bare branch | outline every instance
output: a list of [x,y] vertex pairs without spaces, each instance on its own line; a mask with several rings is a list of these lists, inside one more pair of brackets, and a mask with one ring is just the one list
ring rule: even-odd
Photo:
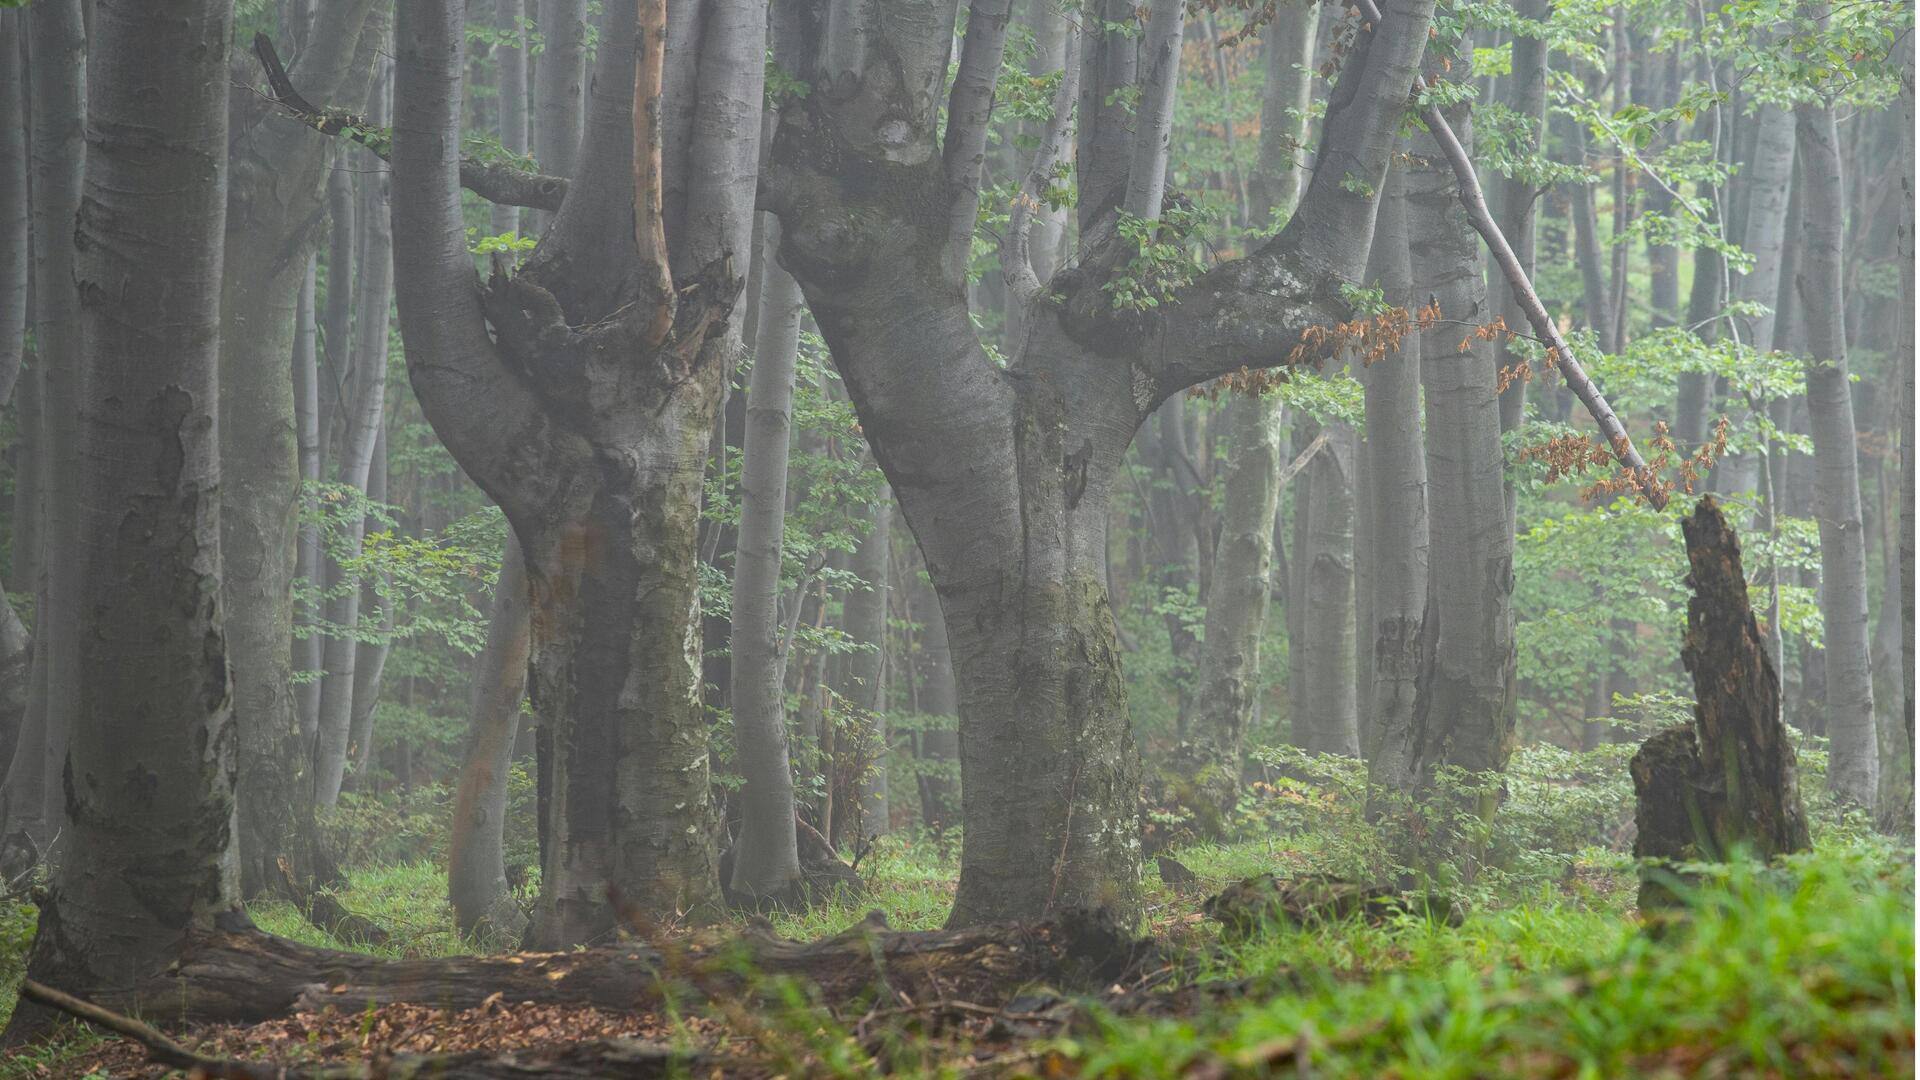
[[[288,75],[270,39],[263,33],[256,33],[253,49],[266,74],[272,100],[298,121],[327,136],[345,138],[364,147],[384,161],[391,157],[387,138],[380,137],[384,130],[371,124],[363,115],[314,105],[298,92]],[[490,202],[552,211],[558,209],[566,194],[568,183],[565,178],[539,174],[463,155],[459,164],[460,185]]]

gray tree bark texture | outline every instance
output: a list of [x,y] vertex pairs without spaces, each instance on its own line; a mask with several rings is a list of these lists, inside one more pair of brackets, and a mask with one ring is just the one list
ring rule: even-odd
[[[1421,642],[1421,664],[1410,727],[1402,731],[1382,730],[1373,775],[1395,791],[1429,790],[1439,767],[1454,766],[1475,773],[1502,769],[1513,744],[1515,656],[1511,608],[1513,536],[1506,523],[1503,455],[1495,369],[1489,344],[1450,328],[1421,334],[1431,563]],[[1457,181],[1429,135],[1415,138],[1411,156],[1422,164],[1407,175],[1407,209],[1415,296],[1431,296],[1444,318],[1467,319],[1485,308],[1482,248],[1459,202]],[[1470,116],[1457,108],[1448,117],[1464,146],[1471,148]],[[1467,77],[1457,61],[1455,77]]]
[[534,100],[531,135],[535,156],[545,174],[570,178],[578,173],[586,100],[586,0],[538,0],[537,26],[545,44],[534,66]]
[[[1862,515],[1853,404],[1848,375],[1842,289],[1842,169],[1832,108],[1811,102],[1795,107],[1797,142],[1806,190],[1800,269],[1800,292],[1810,354],[1807,387],[1817,475],[1815,510],[1819,528],[1822,575],[1820,599],[1825,635],[1827,732],[1830,742],[1829,789],[1841,800],[1871,810],[1877,791],[1878,750],[1874,724],[1867,597],[1866,540]],[[1829,5],[1823,1],[1801,5],[1823,21]]]
[[959,767],[957,720],[957,692],[946,628],[937,596],[920,572],[914,572],[911,596],[911,614],[921,628],[917,661],[918,711],[923,718],[942,718],[946,726],[923,728],[919,738],[919,754],[925,767],[919,781],[923,820],[936,831],[958,823],[960,806],[956,779],[947,774]]
[[[1899,376],[1895,381],[1899,446],[1899,536],[1897,556],[1904,585],[1900,598],[1904,739],[1910,755],[1915,754],[1914,702],[1915,656],[1914,594],[1920,583],[1915,577],[1915,457],[1917,452],[1915,441],[1915,154],[1913,138],[1901,143],[1897,252],[1902,298],[1896,354]],[[1901,131],[1914,131],[1914,68],[1911,63],[1902,71],[1900,95]],[[1907,794],[1911,804],[1914,787],[1911,764]],[[1900,827],[1912,818],[1910,812]]]
[[85,159],[86,73],[87,40],[79,0],[55,0],[26,9],[29,77],[33,325],[39,373],[40,452],[35,455],[42,498],[40,524],[41,572],[35,608],[39,615],[27,708],[15,753],[0,793],[4,797],[5,831],[9,846],[22,843],[43,856],[60,830],[64,814],[59,771],[75,703],[76,595],[74,502],[50,496],[66,489],[77,472],[80,355],[78,294],[70,284],[76,279],[73,225],[81,201]]
[[[513,155],[526,155],[529,150],[529,121],[528,50],[522,22],[526,17],[526,0],[494,0],[495,29],[507,39],[493,49],[497,75],[498,115],[498,136],[504,149]],[[491,210],[491,226],[496,234],[516,233],[520,230],[522,209],[506,203],[494,203]]]
[[883,488],[877,501],[868,509],[869,527],[850,561],[850,570],[866,584],[866,589],[851,591],[843,600],[843,629],[861,650],[847,656],[840,691],[857,729],[843,747],[858,766],[855,789],[849,792],[857,812],[844,816],[848,826],[857,830],[855,840],[889,832],[887,790],[887,751],[890,740],[885,718],[887,677],[884,649],[889,590],[890,537],[894,503],[890,494]]
[[1350,424],[1330,419],[1320,426],[1327,442],[1308,464],[1308,522],[1305,546],[1294,553],[1305,588],[1301,599],[1308,622],[1298,647],[1306,649],[1306,693],[1299,698],[1293,714],[1293,742],[1311,752],[1360,756],[1356,685],[1354,498],[1357,457],[1356,433]]
[[[1507,106],[1530,125],[1526,149],[1537,150],[1545,133],[1545,106],[1546,42],[1542,36],[1517,34],[1513,37]],[[1497,184],[1499,223],[1524,271],[1531,277],[1534,271],[1537,192],[1524,176],[1506,178]],[[1502,432],[1516,430],[1524,421],[1528,380],[1514,377],[1500,394]],[[1518,329],[1527,325],[1527,319],[1521,297],[1505,280],[1496,275],[1492,284],[1498,306],[1496,310],[1507,326]],[[1500,372],[1516,367],[1521,361],[1509,338],[1502,337],[1495,344],[1494,360]],[[1515,14],[1532,22],[1544,23],[1549,14],[1549,0],[1520,0]],[[1507,490],[1509,529],[1517,528],[1517,496],[1510,483]]]
[[[237,740],[221,616],[217,400],[223,221],[227,191],[227,50],[232,5],[217,0],[175,0],[165,3],[97,3],[92,14],[88,129],[116,134],[90,144],[75,242],[84,372],[77,475],[76,616],[76,708],[62,771],[71,834],[43,905],[29,969],[33,976],[125,1011],[167,1012],[165,1001],[140,998],[136,988],[178,956],[187,933],[207,929],[239,899],[230,850]],[[8,1037],[31,1035],[47,1015],[25,1009],[15,1012]],[[149,63],[156,50],[170,62]]]
[[530,640],[528,582],[519,542],[509,527],[496,584],[486,644],[476,662],[469,701],[470,729],[457,789],[449,844],[448,887],[458,926],[464,934],[480,933],[496,940],[513,941],[525,928],[526,920],[509,895],[504,856],[504,826],[508,805],[508,780],[525,697]]
[[1320,7],[1304,0],[1287,0],[1276,7],[1273,18],[1261,32],[1264,78],[1261,105],[1261,135],[1255,169],[1250,181],[1254,226],[1265,228],[1271,223],[1275,209],[1290,216],[1304,187],[1307,120],[1311,97],[1313,53]]
[[[1361,647],[1371,651],[1374,663],[1369,708],[1367,758],[1377,783],[1398,779],[1388,771],[1405,767],[1400,758],[1384,753],[1385,734],[1410,732],[1418,693],[1428,589],[1429,555],[1426,457],[1421,428],[1421,341],[1412,335],[1370,365],[1365,390],[1370,507],[1364,509],[1373,539],[1372,625],[1361,627]],[[1391,169],[1374,237],[1371,262],[1389,304],[1414,309],[1419,303],[1413,290],[1405,168]]]
[[[242,883],[249,896],[284,882],[277,859],[287,855],[301,877],[312,871],[303,844],[312,791],[310,745],[304,737],[292,690],[293,580],[298,539],[299,436],[288,359],[294,352],[299,295],[325,201],[332,141],[275,110],[258,94],[234,91],[246,107],[236,109],[228,199],[220,342],[223,594],[240,736],[239,843]],[[358,111],[382,24],[370,15],[372,0],[348,0],[316,11],[310,45],[289,74],[313,92]],[[328,265],[329,310],[351,279],[351,273]],[[343,361],[346,334],[327,324],[327,359]]]
[[[785,688],[786,660],[781,575],[794,383],[802,303],[798,287],[789,274],[769,262],[763,269],[754,358],[748,389],[741,471],[741,512],[734,560],[731,665],[735,744],[745,782],[741,795],[741,831],[735,843],[729,890],[768,903],[797,902],[802,882],[794,825],[795,797],[786,731]],[[764,226],[765,253],[778,248],[778,224]]]
[[1139,906],[1138,775],[1106,579],[1106,530],[1112,486],[1122,455],[1142,421],[1173,392],[1240,368],[1300,362],[1301,331],[1346,317],[1335,283],[1359,278],[1388,155],[1432,15],[1429,3],[1405,1],[1350,55],[1319,160],[1347,164],[1317,171],[1293,223],[1254,254],[1213,268],[1149,315],[1115,311],[1104,285],[1123,251],[1107,243],[1132,156],[1123,121],[1107,104],[1133,45],[1120,34],[1087,33],[1078,134],[1082,235],[1097,241],[1053,287],[1064,299],[1037,316],[1019,362],[1003,370],[984,353],[970,324],[964,282],[947,277],[948,207],[973,193],[950,184],[937,145],[938,96],[955,18],[950,2],[919,0],[888,5],[886,20],[815,27],[809,56],[857,31],[867,35],[858,70],[801,74],[835,81],[836,93],[786,102],[762,179],[762,203],[783,219],[782,262],[799,282],[926,560],[946,617],[958,681],[965,832],[954,925],[1036,914],[1064,904],[1107,904],[1130,916]]
[[22,366],[28,320],[30,232],[25,54],[22,41],[22,25],[27,16],[17,10],[0,11],[0,403],[10,399]]
[[1213,555],[1212,583],[1206,601],[1204,635],[1188,737],[1191,747],[1180,764],[1192,792],[1181,803],[1194,811],[1203,834],[1220,836],[1239,793],[1241,750],[1252,719],[1261,663],[1261,644],[1270,595],[1273,525],[1279,494],[1278,475],[1285,462],[1280,430],[1281,407],[1259,397],[1237,396],[1227,404],[1229,458],[1223,481],[1224,493],[1220,535]]
[[[393,176],[396,282],[410,378],[430,423],[459,463],[503,509],[524,546],[531,598],[531,697],[539,723],[544,804],[542,892],[529,941],[544,948],[610,936],[619,904],[658,917],[710,917],[719,900],[705,715],[700,704],[697,615],[699,488],[724,371],[739,348],[737,298],[748,262],[766,37],[764,6],[742,0],[675,5],[690,40],[674,56],[664,99],[649,100],[636,125],[636,44],[659,63],[657,30],[641,39],[633,6],[608,9],[578,174],[539,248],[516,274],[499,265],[485,286],[475,280],[460,215],[459,132],[463,41],[458,2],[422,0],[400,7]],[[663,215],[674,294],[653,291],[663,268],[641,258],[647,230],[608,229],[609,221],[646,221],[659,211],[659,189],[635,191],[648,158],[666,165],[665,189],[691,193],[684,211]],[[652,157],[656,147],[685,146],[685,153]]]

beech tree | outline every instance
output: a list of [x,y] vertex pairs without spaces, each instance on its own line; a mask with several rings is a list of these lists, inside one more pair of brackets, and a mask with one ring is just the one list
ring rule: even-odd
[[[42,910],[28,973],[126,1011],[166,1012],[167,1002],[134,998],[133,988],[173,960],[189,930],[210,928],[239,898],[230,854],[237,739],[222,618],[218,373],[228,144],[226,65],[231,4],[222,0],[167,0],[154,3],[97,2],[92,11],[84,186],[74,240],[80,355],[77,492],[74,710],[61,768],[68,835]],[[33,1031],[48,1015],[23,1008],[14,1014],[9,1036]]]
[[[1349,314],[1337,286],[1360,277],[1380,185],[1433,9],[1418,0],[1403,2],[1348,55],[1310,185],[1290,226],[1254,253],[1183,281],[1137,257],[1161,198],[1153,171],[1134,172],[1165,127],[1145,91],[1137,124],[1126,123],[1114,90],[1131,82],[1133,42],[1116,29],[1084,35],[1077,149],[1081,249],[1076,265],[1053,276],[1016,352],[1003,368],[985,352],[973,330],[955,248],[970,242],[991,79],[1004,47],[1006,0],[973,2],[941,136],[939,114],[955,9],[931,1],[888,5],[886,19],[864,8],[800,4],[806,97],[785,100],[761,183],[762,203],[782,218],[781,262],[799,282],[920,547],[941,600],[958,678],[965,836],[953,924],[1032,915],[1061,904],[1107,903],[1130,913],[1138,903],[1137,773],[1106,583],[1106,516],[1117,463],[1142,421],[1172,393],[1235,369],[1288,363],[1309,327],[1324,327]],[[1126,277],[1157,302],[1145,311],[1115,305],[1112,285]],[[1149,58],[1166,22],[1158,3],[1148,28]]]
[[748,261],[766,30],[762,6],[740,0],[610,7],[600,42],[577,175],[541,244],[517,271],[499,260],[483,285],[467,252],[459,201],[461,88],[464,47],[459,0],[410,0],[399,8],[393,174],[397,298],[411,381],[431,424],[465,471],[503,508],[523,547],[532,599],[531,681],[544,793],[542,894],[530,937],[542,946],[594,940],[614,927],[610,890],[635,908],[669,916],[706,911],[718,902],[706,719],[700,708],[696,589],[700,481],[723,372],[740,339],[733,308]]

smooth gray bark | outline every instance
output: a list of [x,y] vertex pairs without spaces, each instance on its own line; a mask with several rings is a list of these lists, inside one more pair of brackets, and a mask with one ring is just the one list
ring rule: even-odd
[[1328,441],[1309,463],[1308,524],[1305,549],[1295,553],[1304,587],[1304,632],[1300,647],[1307,648],[1306,693],[1293,716],[1294,743],[1312,752],[1358,756],[1360,752],[1356,687],[1354,490],[1357,450],[1355,429],[1340,420],[1328,420],[1320,426]]
[[1108,501],[1121,458],[1139,425],[1172,393],[1235,369],[1297,362],[1302,330],[1347,316],[1333,283],[1362,273],[1375,200],[1431,17],[1430,4],[1403,0],[1364,48],[1350,52],[1319,160],[1345,164],[1319,169],[1290,228],[1250,256],[1218,265],[1147,316],[1115,311],[1104,285],[1122,245],[1086,247],[1086,237],[1111,236],[1131,148],[1102,106],[1114,89],[1122,34],[1089,33],[1079,119],[1082,258],[1033,332],[1017,364],[1003,369],[986,354],[972,328],[965,295],[939,274],[950,198],[936,140],[939,101],[916,88],[937,84],[946,65],[954,8],[942,0],[901,0],[867,26],[820,26],[818,44],[856,29],[869,33],[863,69],[844,97],[815,94],[786,105],[762,179],[762,201],[785,225],[780,259],[800,283],[880,462],[919,542],[942,601],[959,684],[965,836],[953,924],[1032,916],[1059,905],[1107,904],[1129,915],[1138,909],[1138,775],[1106,579]]
[[[960,807],[957,777],[948,775],[959,768],[957,720],[957,693],[944,618],[936,595],[922,572],[914,572],[911,594],[911,615],[921,629],[917,658],[916,687],[918,695],[917,708],[925,724],[919,738],[919,753],[923,767],[919,784],[923,821],[936,831],[958,823]],[[932,718],[944,721],[936,727]],[[900,525],[906,524],[902,513]]]
[[1742,172],[1748,192],[1741,248],[1754,259],[1753,270],[1735,279],[1735,299],[1765,304],[1768,313],[1742,320],[1742,341],[1763,351],[1774,348],[1775,298],[1779,292],[1796,147],[1795,114],[1783,107],[1768,104],[1760,107],[1754,156],[1743,164]]
[[1250,183],[1255,227],[1267,228],[1276,209],[1290,214],[1305,183],[1305,140],[1311,95],[1313,51],[1320,7],[1304,0],[1288,0],[1277,5],[1272,21],[1262,30],[1264,78],[1261,106],[1261,135],[1256,166]]
[[849,742],[847,755],[859,764],[856,790],[849,792],[858,809],[854,815],[845,815],[847,825],[858,829],[856,839],[888,832],[887,753],[890,740],[885,716],[887,676],[885,648],[890,556],[890,526],[893,515],[891,494],[884,488],[869,511],[869,528],[853,555],[848,568],[867,585],[846,595],[843,600],[843,628],[861,650],[846,657],[841,695],[849,707],[856,730]]
[[[179,0],[163,4],[101,4],[92,15],[85,195],[75,231],[84,373],[76,493],[77,582],[76,705],[63,769],[71,832],[42,907],[29,975],[123,1012],[167,1013],[168,1002],[137,999],[132,990],[176,958],[186,932],[207,929],[239,900],[230,851],[236,740],[220,602],[220,464],[216,437],[217,373],[227,155],[226,59],[231,5],[220,0]],[[47,1014],[19,1008],[9,1034],[27,1035]]]
[[1189,765],[1195,798],[1190,804],[1205,831],[1217,836],[1239,790],[1241,750],[1252,719],[1261,668],[1261,645],[1271,590],[1273,521],[1278,505],[1280,471],[1285,463],[1280,431],[1282,408],[1275,402],[1253,396],[1237,396],[1228,403],[1228,461],[1223,480],[1223,508],[1213,564],[1189,735],[1194,750]]
[[[1840,800],[1871,810],[1877,793],[1878,750],[1874,727],[1865,552],[1853,403],[1848,378],[1843,297],[1841,293],[1843,208],[1842,168],[1832,107],[1814,103],[1795,107],[1797,143],[1806,190],[1800,267],[1800,291],[1810,354],[1807,388],[1817,474],[1815,509],[1819,525],[1822,574],[1820,599],[1825,635],[1827,731],[1830,742],[1829,788]],[[1823,17],[1828,5],[1820,0],[1802,8]]]
[[[1373,654],[1373,679],[1368,708],[1367,751],[1372,776],[1384,784],[1406,765],[1397,755],[1405,744],[1403,733],[1411,730],[1418,690],[1429,568],[1427,473],[1421,426],[1421,341],[1411,335],[1372,364],[1366,378],[1367,456],[1369,507],[1362,508],[1373,539],[1371,625],[1361,626],[1360,646]],[[1415,308],[1404,168],[1391,170],[1375,232],[1371,262],[1389,304]]]
[[[317,256],[310,256],[296,304],[295,345],[292,361],[297,449],[301,484],[316,485],[321,481],[323,464],[320,421],[321,381],[316,304]],[[294,687],[295,714],[303,730],[311,728],[317,716],[324,638],[315,627],[314,613],[302,607],[295,614],[296,635],[293,645],[292,671],[308,679]],[[320,526],[310,523],[299,528],[294,571],[296,581],[324,582],[324,552]],[[318,496],[304,500],[302,510],[310,515],[318,511]]]
[[[1429,790],[1439,767],[1454,766],[1473,772],[1503,769],[1513,743],[1515,659],[1511,606],[1513,537],[1506,523],[1499,403],[1490,344],[1449,329],[1421,335],[1431,563],[1421,642],[1421,665],[1411,725],[1405,733],[1382,731],[1375,777],[1394,791]],[[1458,201],[1455,176],[1442,168],[1439,150],[1424,135],[1413,139],[1413,156],[1428,164],[1407,173],[1407,206],[1415,296],[1431,296],[1443,318],[1470,318],[1485,305],[1482,247]],[[1470,116],[1462,108],[1449,117],[1464,146],[1471,148]]]
[[541,170],[548,175],[575,177],[578,168],[585,111],[586,59],[586,0],[538,0],[538,29],[545,43],[534,65],[534,105],[531,126],[532,145]]
[[[731,688],[736,748],[745,782],[741,795],[741,825],[728,886],[736,894],[778,902],[793,900],[801,879],[794,825],[795,798],[786,732],[785,683],[787,637],[780,608],[783,541],[795,371],[802,300],[792,277],[769,260],[763,271],[753,367],[748,388],[741,470],[740,522],[734,557]],[[766,253],[778,250],[778,224],[764,226]]]
[[[288,359],[294,352],[299,294],[326,200],[331,140],[237,89],[256,107],[235,112],[227,206],[220,340],[223,597],[240,739],[239,846],[243,889],[251,896],[285,884],[279,861],[285,856],[297,879],[325,871],[311,856],[311,745],[304,737],[291,680],[294,615],[291,594],[298,542],[299,437]],[[305,92],[358,112],[384,25],[371,0],[346,0],[316,8],[309,43],[288,74]],[[343,369],[347,334],[327,322],[321,401]],[[328,265],[328,314],[344,303],[352,272]],[[261,78],[257,63],[240,69]]]
[[[393,275],[393,245],[384,173],[364,165],[373,159],[367,153],[358,182],[356,217],[360,232],[356,253],[355,310],[350,401],[346,401],[344,438],[339,448],[336,481],[366,496],[376,445],[384,425],[385,391]],[[352,745],[354,683],[360,643],[361,582],[342,580],[338,563],[328,578],[337,593],[326,603],[326,619],[333,629],[323,645],[323,671],[313,769],[314,800],[321,806],[334,806],[343,785],[348,763],[363,756],[365,748]],[[346,561],[360,557],[365,531],[365,518],[357,515],[343,524],[342,555]],[[370,104],[371,122],[383,123],[387,111],[385,88],[375,85]]]
[[469,699],[470,728],[456,794],[448,863],[448,893],[461,932],[511,940],[524,930],[527,919],[510,899],[504,859],[504,827],[508,804],[508,781],[525,698],[530,640],[528,580],[518,540],[509,527],[496,583],[486,644],[475,663]]
[[1132,153],[1123,205],[1125,212],[1143,220],[1158,220],[1165,188],[1184,27],[1185,0],[1151,0],[1143,48],[1139,98],[1135,110]]
[[[494,0],[495,29],[507,39],[493,49],[497,77],[498,111],[498,136],[504,149],[513,155],[526,155],[529,149],[528,51],[522,23],[526,16],[526,0]],[[494,203],[491,212],[491,226],[496,234],[520,232],[521,208],[504,203]]]
[[28,175],[27,119],[25,100],[25,55],[21,41],[21,27],[25,16],[17,10],[0,11],[0,403],[9,400],[21,369],[28,318],[28,286],[30,222]]
[[[378,611],[378,623],[357,641],[352,688],[349,745],[356,753],[350,764],[352,778],[366,778],[375,743],[374,722],[382,688],[385,663],[391,652],[396,619],[395,598],[382,596],[387,580],[384,576],[380,580],[363,582],[359,615],[361,626],[366,627],[370,620],[370,613]],[[388,481],[387,424],[383,422],[377,431],[366,494],[372,503],[388,503]],[[410,779],[402,769],[402,786],[410,785]]]
[[[1506,81],[1508,107],[1529,124],[1528,140],[1520,150],[1537,150],[1544,135],[1546,94],[1546,43],[1542,37],[1516,33],[1512,40],[1511,74]],[[1497,183],[1499,224],[1523,270],[1531,277],[1535,262],[1536,207],[1538,193],[1525,176],[1504,178]],[[1514,377],[1500,394],[1502,432],[1516,430],[1525,420],[1528,379]],[[1509,328],[1520,329],[1528,325],[1521,300],[1509,283],[1496,274],[1491,286],[1498,306],[1497,313]],[[1495,343],[1494,362],[1502,373],[1516,368],[1521,359],[1510,338],[1502,337]],[[1549,13],[1548,0],[1520,0],[1515,14],[1534,22],[1543,24]],[[1509,528],[1517,528],[1517,496],[1510,483],[1507,492]]]
[[85,163],[86,73],[87,42],[79,0],[48,0],[27,8],[29,76],[33,325],[39,373],[40,445],[35,457],[42,499],[40,524],[41,558],[34,664],[22,734],[3,786],[6,835],[23,837],[45,855],[64,818],[59,769],[74,708],[77,601],[75,503],[50,496],[68,490],[77,471],[80,350],[73,228],[80,204]]

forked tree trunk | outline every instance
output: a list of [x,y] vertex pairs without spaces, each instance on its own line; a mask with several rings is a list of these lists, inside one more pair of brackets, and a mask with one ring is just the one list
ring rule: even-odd
[[[700,484],[726,360],[739,342],[730,314],[748,252],[765,37],[764,7],[741,0],[714,0],[688,49],[675,53],[687,101],[661,100],[646,75],[662,62],[662,35],[650,21],[643,37],[633,6],[608,9],[582,163],[556,220],[527,265],[509,277],[502,266],[483,290],[474,280],[459,209],[459,134],[463,35],[457,2],[422,0],[401,6],[393,161],[397,284],[410,376],[429,420],[462,467],[502,506],[523,544],[531,593],[531,697],[540,722],[543,872],[531,942],[549,947],[604,938],[614,930],[617,902],[657,918],[710,918],[719,900],[708,773],[708,721],[700,703],[697,550]],[[699,200],[664,222],[675,281],[665,295],[657,151],[683,135],[689,151],[664,161]],[[661,131],[661,116],[699,120],[689,132]],[[633,235],[605,226],[638,219]],[[659,4],[642,4],[650,20],[662,14]]]
[[[1362,273],[1373,200],[1431,19],[1430,4],[1408,1],[1350,59],[1322,155],[1349,155],[1358,185],[1319,171],[1293,226],[1253,255],[1215,267],[1149,316],[1115,311],[1104,285],[1124,246],[1108,242],[1133,155],[1112,99],[1132,45],[1123,33],[1088,33],[1079,124],[1082,239],[1095,238],[1071,277],[1053,283],[1066,300],[1037,320],[1019,362],[1003,369],[988,358],[971,327],[963,281],[948,276],[951,208],[977,196],[970,175],[949,173],[935,137],[939,103],[920,90],[946,70],[954,8],[941,0],[889,4],[887,19],[817,27],[817,44],[867,34],[855,69],[837,52],[807,78],[831,79],[847,93],[787,102],[762,179],[762,201],[783,220],[782,262],[800,282],[861,418],[862,426],[920,544],[941,600],[958,679],[965,834],[953,925],[1032,915],[1065,905],[1106,904],[1131,917],[1139,905],[1138,773],[1106,580],[1106,534],[1113,480],[1135,429],[1171,393],[1239,368],[1295,362],[1302,329],[1347,315],[1323,289]],[[949,109],[948,141],[975,135],[953,125],[965,110]],[[962,51],[975,50],[989,48],[969,34]]]
[[[206,930],[239,900],[230,850],[236,738],[220,603],[220,470],[216,423],[222,227],[227,191],[227,50],[232,6],[219,0],[164,5],[102,5],[95,10],[89,39],[98,80],[89,88],[88,129],[113,134],[93,140],[87,151],[84,210],[74,227],[84,365],[77,502],[83,509],[77,536],[76,708],[64,771],[70,835],[41,911],[29,975],[128,1012],[168,1013],[168,1001],[146,996],[151,976],[177,958],[188,933]],[[35,1034],[47,1015],[24,1007],[14,1012],[8,1039]]]
[[[1831,741],[1830,790],[1844,802],[1871,809],[1877,792],[1878,747],[1874,731],[1865,550],[1853,405],[1849,382],[1841,289],[1842,175],[1832,108],[1806,103],[1796,108],[1798,146],[1806,188],[1800,291],[1811,359],[1806,377],[1818,480],[1815,501],[1820,536],[1822,579],[1820,599],[1825,633],[1827,732]],[[1822,1],[1801,6],[1823,22],[1828,5]]]

